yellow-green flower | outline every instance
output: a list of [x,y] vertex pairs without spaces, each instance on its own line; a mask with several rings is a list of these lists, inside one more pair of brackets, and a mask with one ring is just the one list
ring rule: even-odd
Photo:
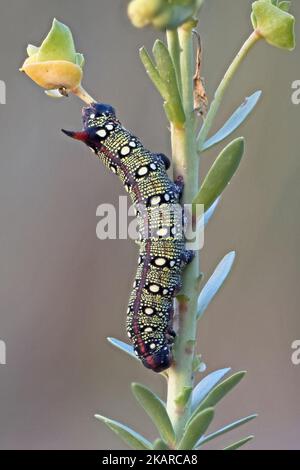
[[28,56],[20,70],[28,75],[33,81],[46,90],[52,90],[61,88],[65,88],[68,92],[79,86],[81,82],[83,73],[82,68],[84,64],[84,58],[82,54],[76,52],[72,34],[69,28],[54,18],[51,30],[42,43],[40,47],[29,45],[27,49]]
[[289,50],[293,50],[295,47],[295,19],[289,12],[291,3],[290,1],[270,0],[258,0],[253,3],[252,8],[252,21],[254,29],[270,44],[276,47]]

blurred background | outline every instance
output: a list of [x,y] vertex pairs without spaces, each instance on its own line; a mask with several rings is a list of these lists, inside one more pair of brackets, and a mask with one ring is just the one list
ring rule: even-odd
[[[81,127],[81,104],[77,99],[52,100],[17,70],[24,60],[28,42],[39,45],[54,16],[69,25],[74,33],[77,47],[86,56],[85,85],[94,96],[115,106],[122,121],[152,150],[170,154],[169,135],[160,97],[146,76],[138,56],[138,48],[144,44],[150,49],[158,34],[151,30],[138,30],[132,27],[126,15],[127,0],[88,0],[84,2],[69,0],[3,0],[1,4],[0,29],[0,79],[7,83],[7,104],[0,104],[0,303],[0,338],[7,343],[7,365],[0,365],[0,449],[117,449],[124,447],[113,434],[92,417],[96,411],[126,423],[152,438],[156,437],[152,425],[135,403],[130,391],[130,382],[137,381],[151,386],[161,395],[166,391],[164,382],[109,345],[105,337],[112,336],[125,340],[125,320],[128,298],[136,268],[137,248],[131,240],[99,241],[96,237],[96,207],[103,202],[116,204],[124,191],[117,178],[105,170],[84,146],[71,141],[60,132],[60,128],[77,129]],[[287,53],[260,42],[240,70],[226,96],[216,127],[220,126],[245,97],[261,88],[263,97],[254,113],[236,134],[245,136],[247,143],[246,155],[237,176],[227,190],[207,231],[201,266],[207,279],[223,255],[235,249],[238,256],[232,275],[201,321],[199,335],[199,346],[209,371],[230,365],[234,371],[246,369],[249,373],[243,383],[218,406],[214,429],[253,412],[260,413],[257,420],[219,441],[219,446],[253,433],[256,437],[249,449],[300,449],[300,368],[291,363],[291,343],[300,338],[299,245],[300,224],[299,217],[300,184],[299,131],[300,107],[291,103],[291,83],[300,78],[299,51]],[[204,49],[204,74],[210,99],[227,66],[250,31],[251,0],[209,0],[203,8],[199,27]],[[217,153],[217,147],[203,158],[202,175],[208,169]],[[300,31],[300,3],[295,1],[293,7]]]

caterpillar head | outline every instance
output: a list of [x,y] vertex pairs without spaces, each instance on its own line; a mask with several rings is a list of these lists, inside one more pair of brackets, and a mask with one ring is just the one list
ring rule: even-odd
[[74,139],[82,141],[88,145],[90,145],[94,139],[94,130],[96,129],[106,122],[109,118],[114,119],[116,118],[116,114],[114,108],[109,105],[101,103],[93,103],[89,106],[83,108],[82,112],[83,130],[75,132],[62,129],[65,134]]
[[88,107],[83,108],[82,113],[83,125],[84,129],[92,127],[97,127],[102,124],[100,123],[105,121],[109,118],[115,119],[116,115],[115,111],[113,107],[107,104],[99,103],[93,103]]
[[142,362],[145,367],[154,371],[158,373],[162,372],[167,369],[172,365],[173,359],[172,350],[171,352],[170,346],[164,346],[156,352],[151,355],[142,358]]

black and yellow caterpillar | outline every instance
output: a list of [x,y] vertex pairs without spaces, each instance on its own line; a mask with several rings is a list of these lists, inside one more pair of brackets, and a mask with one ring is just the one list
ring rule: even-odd
[[181,274],[184,267],[193,258],[193,252],[186,250],[183,229],[183,211],[179,203],[183,188],[183,181],[179,178],[175,183],[170,180],[166,171],[170,165],[168,158],[162,154],[154,154],[144,148],[140,141],[122,126],[116,117],[115,110],[109,105],[94,103],[83,109],[83,132],[62,131],[69,136],[86,143],[112,172],[118,175],[130,195],[135,206],[138,220],[140,252],[136,277],[130,298],[127,315],[127,331],[137,355],[146,367],[156,372],[160,372],[170,367],[173,361],[172,346],[176,335],[172,328],[174,311],[173,302],[174,298],[181,288]]

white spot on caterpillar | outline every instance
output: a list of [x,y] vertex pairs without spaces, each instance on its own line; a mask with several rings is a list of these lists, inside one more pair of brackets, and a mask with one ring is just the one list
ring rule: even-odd
[[170,266],[171,268],[175,266],[176,262],[173,260],[170,261]]
[[97,135],[102,138],[106,137],[107,133],[105,129],[101,129],[95,133],[97,134]]
[[145,166],[139,168],[137,173],[138,173],[139,176],[143,176],[147,175],[148,171],[149,171],[147,167]]
[[166,228],[162,228],[157,231],[157,236],[161,237],[165,237],[168,233],[168,229]]
[[154,314],[154,310],[153,309],[149,307],[150,308],[146,308],[145,311],[145,312],[147,315],[151,315]]
[[158,266],[165,266],[167,261],[166,260],[165,258],[157,258],[155,261],[155,265]]
[[154,284],[152,284],[149,288],[149,290],[153,293],[158,293],[160,289],[160,287],[158,285]]
[[121,154],[121,155],[125,156],[129,154],[130,152],[130,148],[127,146],[123,146],[125,147],[122,147],[120,152]]
[[156,346],[155,343],[151,343],[150,345],[150,349],[153,350],[157,347]]
[[148,333],[153,332],[153,329],[151,327],[147,327],[147,329],[146,327],[144,331]]
[[152,163],[151,162],[150,167],[154,172],[157,168],[156,164]]
[[163,291],[163,295],[167,295],[169,291],[167,290],[169,289],[164,289]]
[[154,206],[159,204],[161,200],[161,197],[159,196],[153,196],[151,199],[151,205]]
[[90,118],[93,119],[95,118],[95,113],[91,113],[93,114],[90,114]]
[[108,124],[105,126],[107,130],[112,131],[114,128],[115,127],[111,124]]
[[164,196],[164,198],[166,202],[170,201],[170,196],[167,192]]
[[130,147],[135,148],[137,147],[135,146],[137,146],[135,141],[130,141],[129,144]]

